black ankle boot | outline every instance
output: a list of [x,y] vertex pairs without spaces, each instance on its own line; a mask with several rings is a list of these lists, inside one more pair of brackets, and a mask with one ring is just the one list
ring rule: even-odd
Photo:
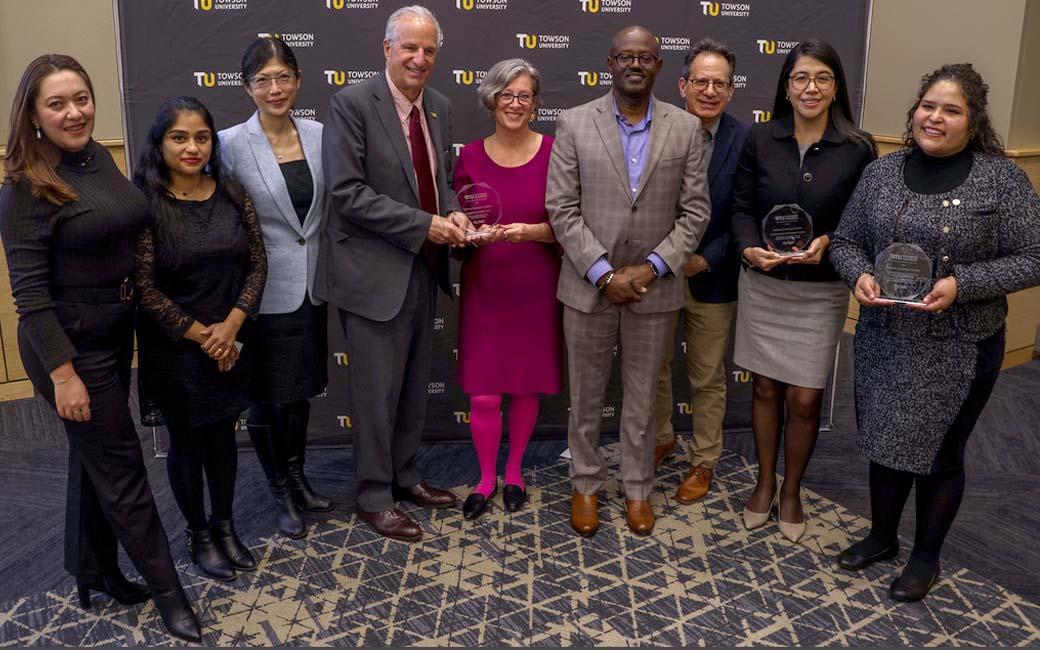
[[201,642],[201,627],[182,589],[178,587],[153,594],[153,601],[165,626],[171,635],[180,639],[191,642]]
[[237,536],[232,519],[216,521],[211,523],[210,531],[214,541],[234,569],[250,571],[256,568],[258,562]]
[[288,464],[289,487],[295,502],[305,511],[316,512],[329,512],[335,508],[335,503],[330,499],[314,491],[310,485],[303,471],[303,462],[302,457],[290,457]]
[[120,604],[129,605],[142,603],[150,599],[151,593],[146,586],[127,580],[120,571],[111,572],[98,575],[76,577],[79,601],[83,609],[91,609],[90,594],[91,590],[105,593]]
[[278,528],[283,534],[293,539],[300,539],[307,535],[306,525],[301,514],[294,502],[288,484],[288,472],[285,466],[285,459],[282,455],[283,450],[271,439],[271,426],[248,424],[247,429],[258,458],[268,480],[273,499]]
[[206,574],[218,580],[225,581],[232,581],[237,577],[237,573],[219,547],[215,543],[209,529],[196,530],[186,529],[187,546],[192,562]]

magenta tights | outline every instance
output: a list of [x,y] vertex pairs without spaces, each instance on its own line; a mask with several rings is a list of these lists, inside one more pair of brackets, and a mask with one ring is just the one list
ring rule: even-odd
[[[496,485],[497,457],[502,435],[502,394],[497,394],[471,395],[471,431],[481,472],[481,481],[474,490],[488,497]],[[505,483],[524,487],[521,465],[524,453],[532,434],[538,412],[538,394],[510,395],[508,416],[509,450],[505,473]]]

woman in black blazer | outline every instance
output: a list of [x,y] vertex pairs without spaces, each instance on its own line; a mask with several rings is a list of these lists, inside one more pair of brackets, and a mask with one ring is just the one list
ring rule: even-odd
[[[736,175],[732,224],[736,246],[746,267],[740,279],[734,362],[753,373],[752,423],[759,466],[758,481],[743,513],[746,527],[753,530],[767,522],[773,503],[777,503],[780,532],[794,542],[807,530],[800,500],[800,484],[816,442],[822,396],[847,311],[848,291],[827,257],[831,236],[865,166],[877,156],[871,137],[854,126],[842,64],[835,50],[823,40],[809,39],[792,50],[785,61],[777,86],[772,122],[754,125],[745,143]],[[773,207],[795,203],[812,217],[812,237],[799,256],[783,256],[764,241],[762,223]],[[776,470],[781,430],[785,441],[785,482],[778,488]]]
[[[90,590],[106,593],[122,604],[140,603],[151,597],[171,635],[198,642],[201,629],[183,592],[169,550],[169,546],[150,488],[136,429],[127,404],[133,348],[133,293],[129,278],[133,268],[133,242],[148,220],[148,205],[140,192],[122,176],[107,151],[92,139],[95,111],[92,85],[84,69],[72,57],[52,54],[39,57],[26,68],[17,91],[4,163],[5,175],[0,194],[0,227],[19,321],[18,338],[22,363],[37,393],[55,407],[67,434],[69,447],[65,561],[67,570],[76,577],[81,606],[90,608]],[[148,588],[126,580],[117,563],[117,538],[144,579]]]

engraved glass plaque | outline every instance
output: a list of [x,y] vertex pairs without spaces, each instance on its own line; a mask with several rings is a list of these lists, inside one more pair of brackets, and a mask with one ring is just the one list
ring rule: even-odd
[[477,238],[486,236],[488,230],[480,231],[483,226],[493,227],[501,220],[502,210],[502,202],[499,193],[489,184],[483,182],[464,185],[457,193],[457,199],[460,210],[465,214],[475,229],[466,233],[466,238]]
[[880,288],[882,300],[909,304],[924,305],[921,299],[931,289],[933,261],[918,245],[914,244],[896,242],[891,244],[878,255],[875,264],[875,278]]
[[813,238],[813,221],[811,216],[797,204],[781,204],[773,207],[763,220],[762,229],[763,240],[768,248],[784,257],[803,256]]

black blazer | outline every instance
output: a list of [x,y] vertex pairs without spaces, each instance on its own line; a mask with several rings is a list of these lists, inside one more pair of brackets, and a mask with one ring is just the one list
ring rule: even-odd
[[[744,248],[764,245],[761,230],[762,219],[776,204],[797,203],[811,215],[814,225],[814,238],[827,233],[832,239],[846,204],[857,184],[863,169],[877,157],[874,149],[866,144],[845,138],[830,123],[821,140],[810,147],[800,166],[798,146],[794,136],[793,116],[787,116],[767,123],[754,125],[744,145],[736,173],[732,225],[737,256],[741,258]],[[779,265],[767,274],[777,278],[804,281],[829,281],[840,279],[831,263],[828,251],[819,265]]]
[[716,303],[731,302],[737,300],[737,282],[739,262],[733,246],[731,223],[733,204],[733,187],[739,156],[751,125],[723,113],[720,119],[712,155],[707,171],[711,203],[711,218],[704,236],[696,252],[707,259],[710,270],[700,273],[689,279],[690,292],[699,302]]

